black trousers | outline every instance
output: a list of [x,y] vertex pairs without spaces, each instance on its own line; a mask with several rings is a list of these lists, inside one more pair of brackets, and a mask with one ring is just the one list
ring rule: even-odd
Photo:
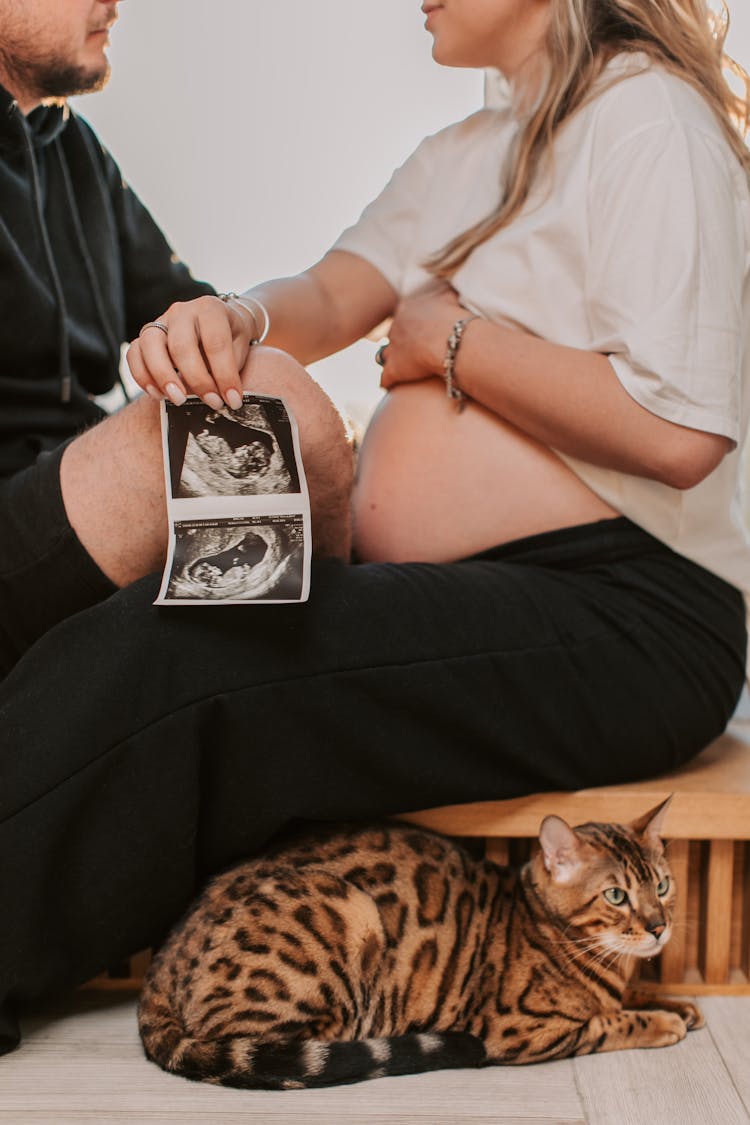
[[19,1041],[14,1011],[19,1000],[93,975],[115,959],[160,940],[209,874],[255,849],[297,819],[373,818],[428,806],[627,781],[664,771],[691,757],[724,729],[742,689],[746,647],[743,601],[737,590],[671,551],[623,518],[528,538],[455,564],[343,564],[330,560],[316,563],[307,605],[154,608],[157,578],[146,579],[61,623],[41,637],[0,686],[0,1051]]
[[4,676],[39,637],[60,621],[111,595],[117,590],[84,549],[68,520],[61,491],[60,463],[68,441],[51,450],[40,453],[31,465],[10,477],[0,480],[0,677]]

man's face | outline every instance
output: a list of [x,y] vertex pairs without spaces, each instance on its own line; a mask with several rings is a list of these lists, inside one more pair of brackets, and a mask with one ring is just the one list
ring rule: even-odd
[[66,96],[98,89],[106,83],[110,69],[105,51],[109,41],[108,32],[117,17],[117,0],[0,0],[0,78],[26,112],[44,98]]

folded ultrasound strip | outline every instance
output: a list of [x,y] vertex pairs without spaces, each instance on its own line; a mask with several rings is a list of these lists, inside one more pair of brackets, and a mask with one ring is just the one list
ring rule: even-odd
[[181,406],[162,402],[162,439],[170,546],[156,605],[240,604],[305,601],[310,591],[311,526],[309,496],[300,452],[297,422],[281,398],[245,393],[241,408],[216,410],[192,396]]

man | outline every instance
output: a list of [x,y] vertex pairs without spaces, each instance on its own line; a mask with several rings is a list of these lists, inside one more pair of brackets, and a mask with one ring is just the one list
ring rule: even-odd
[[[19,1043],[15,1001],[99,971],[111,957],[151,942],[193,893],[175,867],[162,798],[179,800],[179,785],[141,775],[123,786],[95,783],[60,738],[57,711],[62,704],[98,723],[97,743],[106,756],[118,686],[109,675],[103,691],[67,663],[76,657],[103,669],[103,640],[92,641],[85,623],[81,640],[53,639],[66,622],[84,621],[86,608],[102,603],[106,648],[148,651],[150,643],[137,632],[155,594],[148,590],[131,627],[124,623],[112,595],[163,564],[167,540],[159,404],[144,395],[107,419],[93,398],[111,389],[118,377],[121,345],[172,303],[214,293],[211,285],[193,280],[90,127],[69,109],[65,97],[102,88],[110,73],[106,52],[119,0],[0,0],[0,577],[0,884],[0,912],[11,923],[0,928],[0,1053]],[[256,392],[282,395],[296,416],[307,420],[301,434],[318,553],[347,555],[351,453],[341,420],[325,395],[293,361],[272,349],[255,349],[246,383]],[[49,808],[78,776],[89,796],[59,817]],[[127,867],[135,895],[145,892],[148,926],[120,879]],[[149,847],[137,855],[119,814]],[[28,698],[30,680],[45,696],[41,709]],[[155,694],[169,707],[169,685],[155,684]],[[34,717],[44,723],[41,737],[27,726]],[[54,683],[48,670],[65,671],[65,684]],[[128,697],[125,708],[135,716],[139,699]],[[107,793],[116,796],[117,814],[107,808]],[[49,658],[37,650],[50,637]]]
[[106,50],[118,3],[104,0],[0,0],[0,204],[3,220],[0,236],[0,299],[2,303],[0,378],[0,671],[5,672],[39,635],[61,618],[112,592],[115,586],[83,548],[68,523],[58,480],[64,443],[104,416],[92,397],[110,390],[118,377],[121,344],[169,302],[214,292],[208,285],[193,280],[135,194],[123,183],[119,169],[88,127],[65,104],[64,95],[100,89],[110,76]]
[[[176,259],[161,232],[92,131],[65,103],[65,96],[100,89],[110,76],[106,50],[118,12],[118,0],[0,0],[0,308],[0,677],[53,625],[161,565],[164,556],[165,524],[157,405],[144,398],[70,445],[69,440],[104,417],[93,396],[110,390],[118,377],[121,345],[173,302],[215,292],[208,284],[194,280],[185,265]],[[260,382],[264,364],[282,362],[267,357],[258,364]]]

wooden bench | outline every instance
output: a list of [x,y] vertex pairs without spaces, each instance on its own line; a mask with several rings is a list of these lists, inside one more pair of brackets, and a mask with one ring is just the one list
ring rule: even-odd
[[[674,794],[665,825],[669,858],[679,891],[673,936],[660,959],[643,964],[638,986],[656,992],[750,994],[750,745],[725,734],[683,769],[650,781],[569,792],[551,792],[501,801],[490,801],[414,812],[399,818],[458,837],[483,839],[488,857],[499,863],[523,862],[533,849],[542,818],[550,812],[561,816],[573,825],[598,820],[628,822]],[[88,987],[124,989],[137,988],[150,958],[142,952],[113,974],[93,980]]]
[[664,827],[669,859],[679,892],[673,936],[660,958],[643,964],[638,986],[658,992],[750,994],[750,745],[727,734],[715,741],[685,768],[649,781],[569,792],[552,792],[506,800],[440,808],[406,814],[402,819],[458,837],[484,839],[488,857],[502,864],[523,861],[532,851],[543,816],[553,812],[575,825],[591,821],[628,822],[674,794]]

